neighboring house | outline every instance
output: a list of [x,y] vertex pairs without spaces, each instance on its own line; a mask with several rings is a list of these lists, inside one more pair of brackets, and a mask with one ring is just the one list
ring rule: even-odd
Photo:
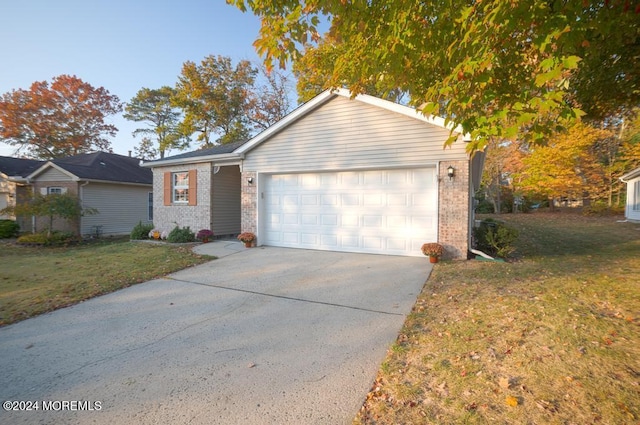
[[[58,193],[71,193],[79,197],[84,208],[97,208],[98,214],[82,216],[78,222],[70,225],[64,222],[56,222],[54,228],[67,230],[82,235],[111,235],[128,234],[138,222],[151,223],[153,216],[152,174],[149,169],[140,167],[140,159],[104,152],[94,152],[48,161],[28,175],[26,181],[32,185],[35,192],[44,195]],[[39,218],[34,221],[34,231],[44,230],[48,224],[47,219]]]
[[[29,185],[26,180],[27,176],[44,163],[43,161],[0,156],[0,210],[11,206],[15,206],[17,200],[28,198],[30,195]],[[21,231],[29,231],[31,228],[31,218],[16,217],[12,215],[0,214],[0,219],[15,219],[20,225]]]
[[620,177],[621,182],[626,183],[627,187],[625,217],[629,220],[640,221],[640,168],[638,168]]
[[[420,248],[423,243],[438,241],[444,245],[449,258],[468,258],[473,220],[473,195],[480,184],[484,154],[479,152],[470,160],[462,134],[451,147],[443,148],[450,132],[443,119],[426,117],[410,108],[366,95],[351,99],[348,90],[325,91],[246,143],[222,146],[143,163],[143,167],[152,168],[154,177],[154,225],[164,231],[177,226],[189,226],[194,231],[209,227],[216,235],[232,235],[244,231],[256,232],[258,245],[412,256],[422,256]],[[448,168],[453,170],[454,176],[448,177]]]

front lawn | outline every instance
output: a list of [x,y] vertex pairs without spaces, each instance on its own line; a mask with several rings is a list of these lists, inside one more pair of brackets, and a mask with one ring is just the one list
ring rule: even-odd
[[390,349],[364,405],[354,424],[607,424],[640,423],[640,224],[615,222],[622,217],[593,218],[564,212],[497,216],[520,231],[517,261],[505,263],[475,261],[438,263],[435,267],[394,345]]
[[189,246],[178,246],[166,244],[152,244],[131,242],[123,240],[105,239],[99,242],[63,248],[38,248],[19,246],[0,240],[0,326],[5,325],[43,313],[74,304],[92,297],[110,292],[208,261],[211,257],[195,255]]

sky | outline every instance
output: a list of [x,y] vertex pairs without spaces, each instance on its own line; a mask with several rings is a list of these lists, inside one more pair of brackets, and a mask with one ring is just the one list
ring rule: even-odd
[[[245,59],[261,63],[252,44],[258,35],[260,21],[250,12],[244,13],[220,0],[0,0],[0,95],[15,89],[28,89],[34,81],[50,81],[56,76],[65,74],[74,75],[95,87],[103,87],[124,102],[128,102],[143,87],[158,88],[164,85],[175,86],[184,61],[200,63],[207,55],[230,56],[234,62]],[[140,142],[130,134],[142,124],[128,121],[118,115],[107,119],[119,129],[117,136],[111,139],[113,152],[125,155]],[[0,156],[11,156],[16,148],[0,142]]]

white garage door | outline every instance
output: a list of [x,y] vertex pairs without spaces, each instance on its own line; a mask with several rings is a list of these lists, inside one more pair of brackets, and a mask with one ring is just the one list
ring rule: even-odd
[[263,244],[275,246],[353,252],[414,256],[421,256],[420,248],[423,243],[437,241],[437,181],[435,168],[416,169],[371,170],[325,173],[280,174],[267,176],[263,189]]

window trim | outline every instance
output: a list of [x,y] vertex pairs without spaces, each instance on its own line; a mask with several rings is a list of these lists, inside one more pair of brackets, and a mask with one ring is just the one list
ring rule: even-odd
[[[190,173],[187,171],[179,171],[177,172],[171,172],[171,199],[172,203],[177,204],[189,204],[189,187]],[[178,185],[177,182],[179,175],[184,175],[184,178],[182,178],[182,184]],[[184,191],[178,197],[177,195],[177,191]]]

